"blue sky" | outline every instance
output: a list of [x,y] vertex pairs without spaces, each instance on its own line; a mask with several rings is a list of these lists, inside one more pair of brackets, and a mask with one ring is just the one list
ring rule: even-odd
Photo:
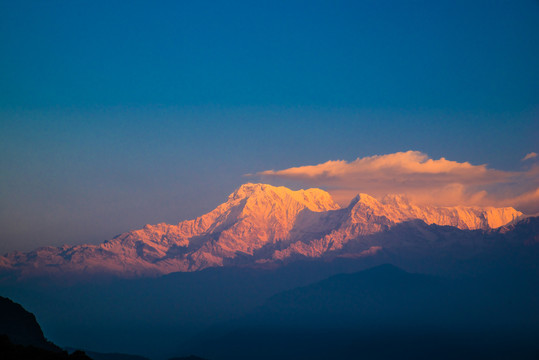
[[66,243],[98,242],[147,223],[176,222],[202,214],[226,199],[228,194],[248,179],[242,175],[267,170],[411,150],[449,159],[509,171],[519,170],[528,165],[519,161],[525,154],[538,150],[539,123],[539,2],[529,1],[367,1],[244,2],[56,1],[0,1],[0,251]]

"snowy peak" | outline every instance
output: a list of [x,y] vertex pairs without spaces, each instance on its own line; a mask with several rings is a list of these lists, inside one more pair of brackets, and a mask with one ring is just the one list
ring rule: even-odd
[[[284,187],[276,187],[264,184],[245,184],[232,194],[226,204],[232,206],[234,217],[227,222],[229,226],[223,227],[218,234],[214,230],[213,234],[218,236],[214,242],[212,251],[216,251],[225,256],[234,256],[238,252],[251,255],[257,250],[269,244],[289,240],[291,231],[295,224],[298,216],[302,211],[321,212],[332,210],[339,208],[328,193],[319,189],[314,189],[294,191]],[[208,250],[205,247],[202,251]]]
[[[312,211],[326,211],[340,208],[333,200],[330,194],[320,189],[311,189],[294,191],[282,186],[278,187],[265,184],[257,184],[247,183],[238,188],[234,193],[229,196],[229,202],[247,198],[252,199],[257,199],[261,201],[266,200],[273,203],[278,202],[284,202],[288,203],[295,202]],[[264,205],[260,202],[256,204]]]

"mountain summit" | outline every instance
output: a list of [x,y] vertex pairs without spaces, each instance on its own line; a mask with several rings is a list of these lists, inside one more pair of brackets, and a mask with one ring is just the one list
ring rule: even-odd
[[[165,224],[145,225],[142,229],[126,232],[99,245],[84,245],[41,248],[27,253],[15,252],[0,257],[0,272],[15,272],[21,276],[79,273],[92,274],[114,274],[125,277],[155,275],[181,271],[196,271],[209,267],[246,264],[273,263],[292,260],[298,257],[316,258],[333,254],[350,241],[362,242],[362,237],[387,230],[402,222],[420,220],[426,223],[454,227],[465,230],[490,230],[507,224],[521,217],[521,213],[512,208],[438,207],[415,205],[402,196],[387,196],[380,201],[366,194],[360,194],[345,208],[340,208],[326,191],[315,189],[293,191],[285,187],[249,183],[243,185],[228,197],[227,201],[203,216],[174,225]],[[364,251],[365,256],[375,254],[380,248],[375,246]]]

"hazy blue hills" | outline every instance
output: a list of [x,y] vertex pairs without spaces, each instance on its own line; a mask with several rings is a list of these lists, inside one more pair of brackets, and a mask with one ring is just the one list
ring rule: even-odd
[[478,278],[451,279],[408,273],[389,264],[352,274],[340,274],[319,282],[280,293],[267,300],[265,304],[244,317],[217,326],[201,335],[197,340],[196,351],[213,359],[294,359],[298,358],[317,359],[391,359],[400,358],[431,359],[478,358],[487,359],[526,358],[533,359],[539,356],[539,291],[536,286],[538,277],[524,275],[518,284],[492,274]]
[[[275,270],[231,269],[215,269],[194,273],[172,274],[162,278],[78,285],[52,292],[49,287],[41,288],[41,299],[34,301],[32,308],[40,304],[47,310],[52,302],[68,309],[55,313],[60,319],[47,318],[54,325],[66,320],[65,327],[72,326],[72,340],[81,342],[94,343],[100,352],[107,347],[141,354],[156,359],[166,359],[178,354],[199,354],[206,359],[353,359],[386,359],[401,358],[402,354],[415,358],[534,358],[539,352],[539,299],[538,278],[535,272],[528,269],[502,267],[477,275],[470,274],[453,278],[410,273],[388,264],[353,272],[358,263],[349,258],[330,263],[299,263]],[[96,336],[82,325],[91,318],[100,336],[87,342],[87,336]],[[108,355],[90,352],[89,355]],[[67,299],[72,301],[70,308]]]

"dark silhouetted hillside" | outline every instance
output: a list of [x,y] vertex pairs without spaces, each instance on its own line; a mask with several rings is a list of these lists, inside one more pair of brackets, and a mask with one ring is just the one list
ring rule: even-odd
[[62,350],[52,343],[46,340],[40,327],[36,320],[35,316],[31,313],[27,311],[20,305],[7,298],[0,297],[0,334],[7,335],[12,343],[22,345],[30,345],[35,347],[58,352]]
[[54,351],[36,347],[29,345],[28,346],[17,344],[13,344],[6,335],[0,335],[0,359],[5,360],[93,360],[81,351],[75,351],[74,353],[70,354],[64,351]]
[[91,360],[83,351],[75,351],[70,355],[51,342],[47,341],[42,331],[33,314],[27,311],[20,305],[7,298],[0,297],[0,359],[5,360],[23,360],[27,359],[38,360]]

